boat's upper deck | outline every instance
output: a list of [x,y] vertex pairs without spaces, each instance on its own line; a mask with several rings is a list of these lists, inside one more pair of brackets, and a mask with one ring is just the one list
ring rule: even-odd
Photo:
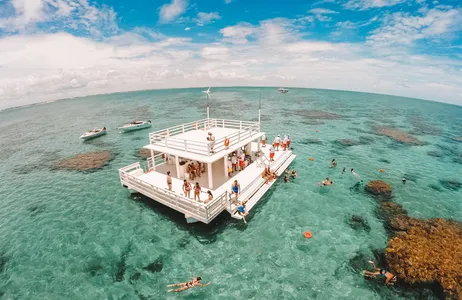
[[[260,130],[259,122],[253,122],[230,120],[214,119],[196,121],[184,124],[150,133],[150,144],[144,147],[145,148],[158,152],[208,163],[214,162],[220,159],[239,148],[264,135]],[[210,131],[215,138],[215,142],[212,142],[207,139]],[[230,140],[227,148],[224,143],[226,138]]]

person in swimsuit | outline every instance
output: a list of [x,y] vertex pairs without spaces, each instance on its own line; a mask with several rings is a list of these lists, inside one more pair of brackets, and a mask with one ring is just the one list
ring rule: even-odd
[[352,170],[350,170],[353,175],[359,178],[360,176],[355,172],[353,168],[350,169]]
[[246,209],[246,205],[247,201],[244,201],[239,207],[238,205],[237,211],[240,216],[242,216],[242,218],[245,224],[247,224],[246,219],[245,221],[245,216],[249,215],[248,214],[247,210]]
[[346,167],[344,167],[342,171],[342,173],[343,175],[346,171]]
[[365,270],[363,270],[363,275],[370,278],[374,278],[379,275],[385,278],[385,284],[388,285],[393,285],[396,281],[397,280],[396,275],[386,271],[385,269],[381,269],[376,267],[373,261],[369,261],[370,265],[371,263],[373,267],[373,271],[372,272]]
[[195,172],[197,177],[201,177],[200,163],[198,162],[197,161],[194,165]]
[[291,143],[290,135],[287,135],[287,147],[290,151],[290,141]]
[[274,160],[275,150],[273,146],[270,146],[269,149],[269,154],[270,162],[273,162]]
[[208,197],[207,200],[204,201],[204,203],[207,203],[211,201],[212,199],[213,201],[213,195],[209,189],[207,192]]
[[200,277],[195,278],[193,277],[191,281],[181,283],[171,284],[166,287],[170,287],[181,286],[180,288],[176,289],[171,289],[167,291],[169,292],[180,292],[196,286],[206,286],[210,284],[211,284],[211,282],[204,284],[201,283],[202,278]]
[[296,170],[292,170],[291,172],[291,176],[294,180],[297,176],[297,174]]
[[190,194],[191,188],[192,188],[190,183],[185,179],[184,182],[183,186],[183,190],[185,197],[190,198]]
[[334,168],[338,165],[337,164],[335,160],[334,158],[331,162],[331,164],[330,168]]
[[284,180],[285,183],[289,182],[289,179],[288,175],[285,175]]
[[168,188],[171,192],[172,190],[172,178],[170,174],[170,171],[167,171],[167,182]]
[[187,169],[188,170],[186,170],[189,175],[189,179],[192,180],[194,180],[195,176],[195,171],[192,165],[190,164],[188,164]]
[[201,202],[200,201],[200,198],[201,188],[198,182],[196,182],[196,184],[194,186],[194,199],[195,201],[197,197],[197,201]]
[[234,195],[235,195],[235,199],[236,203],[238,201],[238,197],[240,192],[240,186],[237,180],[235,180],[231,188],[231,194]]
[[405,184],[406,182],[406,178],[403,177],[402,179],[402,183]]
[[329,178],[326,178],[326,179],[322,181],[322,185],[324,186],[328,186],[333,184],[333,181],[330,181]]
[[284,136],[284,139],[282,141],[282,147],[285,152],[287,149],[287,136]]

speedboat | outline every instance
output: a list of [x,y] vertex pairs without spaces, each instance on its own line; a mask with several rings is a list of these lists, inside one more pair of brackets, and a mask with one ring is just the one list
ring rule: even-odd
[[151,127],[152,125],[150,120],[146,121],[136,121],[126,124],[121,127],[118,128],[124,132],[128,132],[131,131],[138,130]]
[[80,139],[85,140],[87,140],[101,136],[105,134],[106,134],[106,127],[102,127],[104,128],[98,129],[96,128],[87,132],[86,132],[80,136]]
[[284,88],[280,88],[277,90],[281,93],[288,93],[289,91],[289,90]]

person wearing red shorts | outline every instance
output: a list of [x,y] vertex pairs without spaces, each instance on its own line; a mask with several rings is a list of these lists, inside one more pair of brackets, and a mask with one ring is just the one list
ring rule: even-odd
[[270,158],[270,162],[273,162],[274,160],[275,151],[274,147],[270,146],[269,150],[270,154],[269,153]]
[[245,166],[245,154],[242,154],[239,159],[239,166],[241,171],[244,170]]
[[290,144],[291,140],[290,139],[290,135],[287,135],[287,147],[290,151]]
[[277,152],[279,149],[279,144],[280,146],[281,140],[280,135],[278,135],[275,139],[273,143],[274,143],[274,148],[275,146]]

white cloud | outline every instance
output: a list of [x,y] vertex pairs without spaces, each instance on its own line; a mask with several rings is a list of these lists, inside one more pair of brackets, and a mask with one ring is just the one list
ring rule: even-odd
[[412,15],[400,12],[392,14],[385,18],[383,26],[373,31],[371,36],[368,37],[368,41],[373,44],[380,46],[387,45],[410,45],[419,40],[428,39],[443,39],[449,35],[453,34],[462,30],[462,9],[431,9],[422,11],[419,15]]
[[49,31],[53,32],[66,29],[78,30],[86,34],[90,34],[95,36],[112,35],[118,31],[118,27],[116,21],[117,16],[112,7],[91,5],[87,0],[11,0],[12,7],[14,8],[14,14],[7,18],[0,18],[0,28],[10,33],[27,32],[37,32],[37,25],[41,25]]
[[187,1],[185,0],[172,0],[171,4],[166,4],[161,7],[159,12],[159,16],[160,22],[165,23],[171,22],[172,21],[176,18],[180,16],[186,11],[187,5]]
[[[328,9],[320,8],[315,8],[308,11],[314,16],[307,16],[306,15],[305,20],[309,22],[313,22],[315,19],[321,22],[328,22],[332,20],[332,18],[328,15],[337,14],[338,12]],[[299,17],[298,21],[302,20]]]
[[214,22],[214,20],[218,20],[221,18],[218,12],[213,12],[207,13],[203,12],[199,12],[197,15],[197,17],[195,20],[197,25],[199,26],[203,26]]
[[225,42],[229,42],[235,44],[244,44],[248,43],[248,38],[251,37],[256,34],[257,30],[257,28],[249,23],[240,23],[240,24],[233,26],[231,26],[221,29],[220,32],[223,36],[223,41]]
[[229,4],[233,1],[231,0],[225,0],[225,2],[224,0],[225,4]]
[[192,29],[189,27],[187,27],[183,30],[188,31]]
[[374,8],[388,7],[407,2],[405,1],[407,0],[350,0],[344,4],[344,7],[349,9],[356,10],[367,10],[373,8]]

